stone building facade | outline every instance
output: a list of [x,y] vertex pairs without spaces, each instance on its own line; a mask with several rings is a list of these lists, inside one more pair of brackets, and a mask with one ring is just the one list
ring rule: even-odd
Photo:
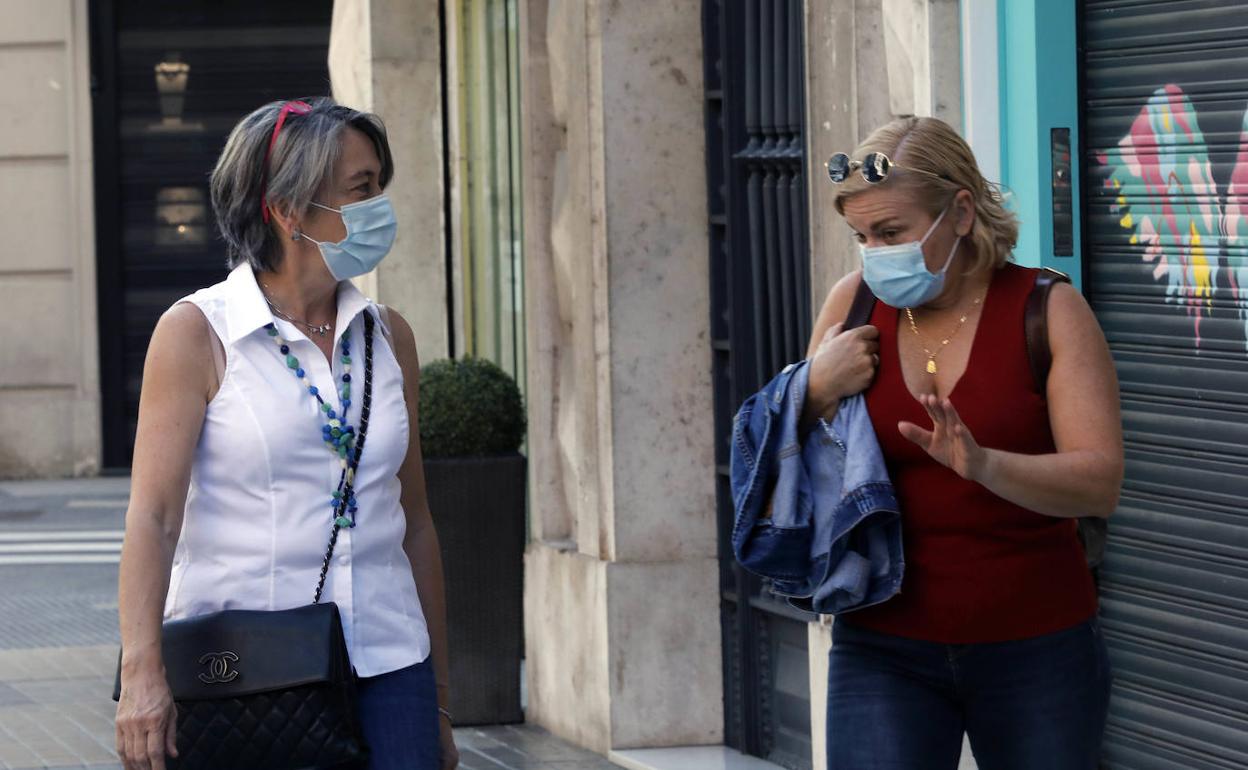
[[4,117],[0,124],[0,229],[7,237],[0,251],[0,316],[9,332],[0,348],[0,420],[22,428],[0,443],[0,477],[90,475],[100,468],[101,413],[97,343],[92,125],[86,0],[50,0],[44,4],[5,0],[0,3],[0,105]]
[[[657,747],[717,746],[725,743],[726,656],[721,635],[721,526],[717,520],[708,229],[704,1],[504,0],[516,23],[522,239],[523,369],[529,414],[530,540],[526,557],[525,605],[529,720],[605,755]],[[0,1],[6,24],[0,35],[0,102],[9,116],[0,127],[0,223],[13,239],[0,254],[0,311],[13,331],[0,349],[0,411],[7,424],[39,425],[21,445],[0,440],[0,477],[85,475],[101,467],[101,405],[97,343],[96,297],[88,0]],[[402,225],[394,256],[360,282],[368,295],[399,309],[413,324],[424,360],[465,352],[464,260],[460,232],[465,210],[463,111],[466,81],[455,32],[475,8],[469,0],[335,0],[327,67],[336,98],[384,117],[398,162],[392,196]],[[831,189],[822,182],[817,162],[896,114],[934,114],[961,123],[961,17],[956,0],[792,0],[803,18],[811,302],[813,307],[858,258],[844,226],[829,213]],[[806,631],[810,766],[820,766],[828,626],[814,621]]]

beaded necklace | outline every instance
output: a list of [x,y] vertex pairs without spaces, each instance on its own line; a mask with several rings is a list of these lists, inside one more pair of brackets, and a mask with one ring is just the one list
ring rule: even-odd
[[[328,450],[339,458],[341,470],[337,488],[333,493],[329,504],[334,513],[335,527],[355,528],[358,505],[352,490],[358,453],[355,428],[346,421],[351,402],[351,377],[350,334],[349,329],[344,332],[341,342],[342,383],[339,394],[340,413],[322,398],[317,387],[313,385],[298,360],[290,351],[289,343],[281,337],[275,325],[271,322],[264,327],[268,335],[273,338],[285,360],[287,367],[317,401],[325,420],[322,426],[322,438]],[[341,510],[345,495],[345,513]]]

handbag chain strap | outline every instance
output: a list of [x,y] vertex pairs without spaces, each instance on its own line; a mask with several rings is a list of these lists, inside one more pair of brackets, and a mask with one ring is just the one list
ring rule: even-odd
[[320,601],[340,528],[338,521],[343,515],[350,499],[359,462],[365,443],[367,427],[371,410],[374,320],[371,314],[366,310],[364,314],[365,340],[365,359],[364,386],[358,431],[353,452],[345,473],[345,481],[334,516],[334,523],[321,569],[313,603],[317,605]]

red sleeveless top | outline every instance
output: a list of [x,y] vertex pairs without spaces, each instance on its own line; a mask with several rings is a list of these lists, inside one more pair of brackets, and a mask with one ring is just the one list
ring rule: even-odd
[[[948,644],[1008,641],[1054,632],[1088,620],[1097,610],[1096,594],[1073,520],[1047,516],[1019,507],[941,465],[899,433],[896,426],[903,419],[930,429],[931,421],[905,385],[900,366],[897,339],[899,311],[878,301],[870,320],[880,331],[880,361],[875,380],[864,395],[902,512],[905,573],[900,593],[885,603],[844,615],[839,619],[884,633]],[[996,272],[985,299],[966,370],[949,397],[980,446],[1023,454],[1041,454],[1055,451],[1045,398],[1036,391],[1026,348],[1023,311],[1038,271],[1009,264]]]

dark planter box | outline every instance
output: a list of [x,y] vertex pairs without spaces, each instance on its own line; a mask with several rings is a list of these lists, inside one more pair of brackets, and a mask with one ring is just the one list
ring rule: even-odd
[[523,722],[520,698],[520,665],[523,652],[523,555],[525,544],[526,460],[520,453],[493,457],[426,459],[424,464],[429,504],[440,541],[445,575],[450,663],[451,711],[458,726]]

